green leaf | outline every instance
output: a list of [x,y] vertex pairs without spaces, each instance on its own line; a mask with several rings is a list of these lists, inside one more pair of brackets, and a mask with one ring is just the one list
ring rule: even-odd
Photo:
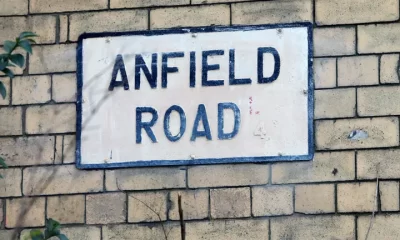
[[32,54],[32,50],[30,42],[28,40],[25,40],[21,41],[17,44],[27,52],[31,54]]
[[33,39],[25,39],[31,43],[35,43],[37,42]]
[[30,232],[30,236],[32,239],[33,240],[44,240],[44,236],[42,232],[40,230],[36,229],[35,230],[31,230]]
[[46,228],[51,231],[56,230],[58,230],[60,227],[60,223],[56,221],[51,218],[47,220],[46,224]]
[[2,71],[10,64],[7,62],[0,61],[0,71]]
[[42,240],[46,239],[42,236],[35,236],[37,237],[32,237],[32,240]]
[[10,60],[18,66],[22,68],[24,66],[25,60],[24,56],[21,54],[14,54],[10,56]]
[[2,70],[1,71],[9,77],[12,78],[14,78],[14,74],[10,69],[6,68]]
[[0,166],[4,168],[8,168],[8,166],[5,162],[5,161],[1,156],[0,158]]
[[8,54],[0,54],[0,61],[4,61],[4,63],[7,59],[8,61]]
[[59,240],[70,240],[63,234],[59,234],[61,235],[58,235]]
[[8,62],[7,65],[7,67],[16,67],[16,65],[10,62]]
[[10,54],[16,46],[17,45],[16,42],[9,41],[5,41],[4,44],[4,46],[3,47],[6,52],[6,53]]
[[32,37],[34,37],[38,36],[38,35],[32,32],[22,32],[19,36],[20,39]]
[[[3,82],[0,81],[0,94],[4,100],[6,97],[6,89],[3,83]],[[4,162],[4,159],[0,157],[0,165],[4,167],[2,162]]]
[[58,236],[60,233],[60,223],[50,218],[51,219],[46,220],[45,228],[46,227],[45,233],[45,237],[47,238],[55,236]]

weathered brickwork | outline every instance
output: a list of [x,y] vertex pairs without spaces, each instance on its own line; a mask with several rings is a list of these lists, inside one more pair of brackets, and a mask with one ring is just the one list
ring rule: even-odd
[[335,188],[333,184],[321,184],[317,185],[300,185],[296,186],[295,191],[295,211],[297,212],[309,214],[316,213],[330,213],[335,212]]
[[128,213],[128,222],[146,222],[163,221],[167,219],[167,192],[146,192],[144,193],[134,193],[128,195],[128,205],[130,210]]
[[84,215],[85,211],[85,195],[73,195],[71,196],[55,196],[47,198],[47,217],[55,219],[62,223],[84,223],[85,217]]
[[315,90],[315,102],[314,115],[315,119],[330,118],[338,118],[351,117],[355,116],[356,104],[356,93],[355,89],[349,88],[344,89],[322,90]]
[[314,56],[324,56],[347,55],[351,55],[355,54],[356,50],[356,31],[355,27],[337,27],[333,28],[329,27],[330,28],[318,28],[314,29],[313,37],[314,39]]
[[232,24],[260,24],[283,23],[293,22],[312,21],[312,0],[285,0],[283,1],[265,1],[251,2],[232,4]]
[[325,88],[332,88],[336,87],[336,78],[337,74],[336,67],[336,58],[315,58],[314,61],[313,67],[314,73],[314,85],[316,89]]
[[[78,37],[84,32],[119,31],[125,31],[140,30],[147,29],[148,25],[147,17],[148,11],[144,10],[124,10],[126,11],[107,12],[85,13],[73,14],[69,16],[70,21],[70,25],[69,40],[73,41],[77,41]],[[118,19],[118,21],[114,20],[111,19]]]
[[[0,155],[10,167],[0,171],[0,240],[19,240],[33,228],[44,228],[45,218],[54,218],[63,224],[62,232],[72,240],[145,240],[164,239],[167,230],[169,240],[181,240],[178,196],[181,196],[186,240],[251,240],[268,239],[272,240],[347,239],[362,240],[383,239],[398,239],[400,219],[400,122],[400,0],[279,0],[275,1],[247,0],[0,0],[0,44],[6,40],[13,40],[21,31],[32,31],[38,34],[37,41],[23,68],[15,71],[16,77],[12,79],[1,75],[0,79],[7,91],[7,97],[0,99]],[[313,22],[313,50],[314,112],[315,155],[312,161],[131,168],[99,170],[80,170],[75,167],[77,78],[76,50],[78,38],[82,33],[148,30],[180,27],[279,24],[297,22]]]
[[230,19],[229,10],[230,10],[228,5],[215,5],[211,6],[186,7],[174,8],[163,8],[150,11],[150,29],[173,27],[200,26],[211,25],[229,25]]
[[330,1],[322,0],[316,0],[316,18],[315,20],[317,24],[322,25],[348,24],[387,21],[394,21],[399,19],[399,0],[355,0],[351,1],[343,0],[334,0]]
[[252,198],[253,214],[256,216],[264,216],[285,215],[289,215],[293,213],[293,187],[256,187],[252,188]]
[[[86,195],[86,219],[87,223],[92,224],[122,223],[126,221],[126,194],[122,193],[107,193],[103,194],[94,194]],[[101,209],[101,211],[98,210]]]

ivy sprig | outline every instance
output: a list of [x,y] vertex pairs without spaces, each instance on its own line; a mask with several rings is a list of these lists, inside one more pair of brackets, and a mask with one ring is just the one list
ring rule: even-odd
[[41,230],[37,229],[30,230],[29,235],[25,237],[25,240],[45,240],[53,238],[51,237],[56,237],[60,240],[68,240],[68,239],[65,235],[61,233],[60,229],[61,227],[60,223],[50,218],[46,220],[44,233]]
[[[13,41],[6,40],[3,44],[3,48],[6,52],[0,55],[0,71],[9,77],[14,79],[14,72],[11,68],[18,67],[22,68],[25,63],[25,59],[24,55],[17,53],[13,53],[17,48],[21,48],[28,53],[32,55],[32,49],[31,44],[36,43],[33,38],[39,36],[32,32],[23,32]],[[0,94],[4,100],[6,96],[6,89],[3,83],[0,80]]]

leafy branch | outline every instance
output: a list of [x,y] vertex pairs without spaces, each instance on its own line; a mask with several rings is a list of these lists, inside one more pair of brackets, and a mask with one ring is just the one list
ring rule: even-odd
[[[25,59],[24,55],[17,53],[13,53],[17,48],[21,48],[28,53],[32,55],[32,49],[31,44],[36,42],[33,38],[39,36],[32,32],[23,32],[13,41],[6,40],[3,44],[3,48],[6,52],[0,55],[0,71],[9,77],[14,79],[14,73],[12,68],[18,67],[22,68],[25,63]],[[4,84],[0,80],[0,94],[4,99],[6,96],[6,90]]]
[[60,229],[61,227],[60,223],[50,218],[46,220],[45,228],[44,232],[38,229],[34,229],[29,232],[29,235],[24,237],[23,239],[26,240],[47,240],[53,238],[51,237],[56,237],[60,240],[68,240],[68,239],[65,235],[61,233]]

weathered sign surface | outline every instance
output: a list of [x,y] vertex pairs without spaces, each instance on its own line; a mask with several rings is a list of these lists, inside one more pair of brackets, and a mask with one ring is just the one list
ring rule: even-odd
[[313,140],[312,121],[313,105],[311,24],[296,24],[229,27],[215,27],[148,31],[127,33],[111,33],[89,34],[81,36],[78,47],[77,164],[79,168],[99,168],[137,166],[197,164],[302,160],[311,160],[313,153]]

